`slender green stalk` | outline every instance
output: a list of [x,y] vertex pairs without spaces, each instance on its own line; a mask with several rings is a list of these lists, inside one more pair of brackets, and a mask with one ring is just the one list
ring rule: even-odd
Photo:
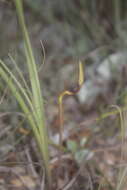
[[[0,75],[2,78],[6,83],[10,89],[13,95],[17,100],[25,115],[32,129],[34,134],[41,154],[43,159],[43,164],[44,164],[47,177],[47,181],[50,188],[51,186],[51,175],[49,167],[49,155],[48,144],[49,142],[47,130],[45,125],[45,121],[44,108],[43,99],[40,86],[40,82],[38,77],[38,73],[35,60],[32,49],[28,33],[26,28],[23,11],[22,0],[14,0],[15,5],[19,22],[23,37],[25,50],[26,60],[26,65],[28,69],[29,76],[30,82],[30,88],[28,85],[25,81],[21,72],[18,67],[18,65],[16,68],[18,72],[17,72],[23,84],[21,84],[18,80],[5,64],[1,59],[0,62]],[[15,64],[15,61],[10,57],[14,64]]]
[[18,66],[15,60],[10,53],[9,55],[8,55],[15,68],[18,75],[22,81],[24,86],[26,90],[29,94],[30,97],[32,97],[32,94],[30,93],[30,89],[23,75],[23,73]]
[[114,5],[114,15],[115,25],[116,33],[117,31],[118,35],[121,30],[120,24],[121,22],[120,9],[121,5],[120,7],[121,3],[121,1],[119,0],[115,0],[113,1]]
[[40,139],[37,139],[40,150],[42,154],[44,163],[46,170],[47,175],[49,183],[50,183],[51,179],[51,177],[49,169],[49,159],[48,142],[48,138],[47,131],[45,125],[45,119],[44,112],[43,99],[41,94],[40,85],[40,84],[37,71],[36,64],[32,50],[31,44],[25,24],[23,12],[22,0],[14,0],[17,12],[19,22],[22,32],[24,40],[25,47],[25,51],[27,62],[27,63],[29,74],[31,85],[33,97],[32,98],[33,103],[34,107],[34,111],[36,115],[35,119],[37,124],[38,130],[40,137]]

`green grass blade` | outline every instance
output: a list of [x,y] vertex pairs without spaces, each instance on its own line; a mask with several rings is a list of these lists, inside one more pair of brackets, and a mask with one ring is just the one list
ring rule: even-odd
[[51,180],[51,177],[49,169],[49,160],[48,141],[48,136],[47,131],[45,125],[44,107],[43,103],[43,99],[40,88],[40,84],[39,80],[38,75],[36,64],[33,53],[30,41],[27,30],[25,24],[23,12],[22,1],[20,0],[14,0],[16,8],[20,26],[22,31],[25,47],[25,51],[27,63],[29,74],[31,85],[33,97],[32,98],[32,103],[33,101],[35,119],[37,123],[38,131],[39,129],[40,141],[39,140],[40,144],[39,143],[40,150],[42,154],[48,178],[49,184]]
[[23,75],[23,72],[21,71],[13,57],[12,58],[11,54],[8,55],[16,70],[20,78],[23,83],[26,90],[31,100],[32,95],[29,87]]
[[6,72],[7,73],[10,75],[11,79],[13,79],[13,80],[16,84],[20,90],[21,92],[24,96],[27,101],[28,105],[30,106],[31,110],[33,110],[33,106],[30,100],[30,99],[27,94],[25,89],[22,87],[21,82],[20,84],[14,75],[8,68],[1,59],[0,61],[0,64],[4,69]]

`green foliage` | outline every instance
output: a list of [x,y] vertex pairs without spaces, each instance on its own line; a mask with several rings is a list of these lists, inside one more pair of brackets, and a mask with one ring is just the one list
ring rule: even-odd
[[[24,113],[27,119],[29,124],[32,129],[36,139],[40,152],[42,156],[47,176],[47,180],[50,187],[51,185],[51,176],[49,166],[49,160],[48,139],[48,135],[47,130],[45,124],[45,118],[44,111],[43,98],[41,93],[40,84],[37,71],[36,64],[33,53],[32,49],[27,30],[25,24],[23,13],[22,1],[20,0],[16,0],[14,1],[16,8],[20,27],[22,31],[24,43],[26,59],[26,65],[28,69],[30,82],[30,87],[27,85],[21,71],[20,70],[17,65],[17,70],[19,74],[19,77],[22,81],[22,83],[18,81],[18,80],[15,76],[2,60],[0,60],[0,75],[10,89],[14,97],[15,97]],[[15,61],[11,58],[14,63]]]
[[75,142],[77,141],[72,140],[68,140],[67,142],[67,146],[68,150],[72,152],[73,154],[77,151],[78,147],[77,143]]
[[75,140],[68,140],[67,142],[67,146],[68,152],[69,150],[72,154],[76,162],[80,165],[83,161],[87,160],[87,159],[90,155],[91,152],[87,149],[86,150],[85,144],[86,144],[88,139],[86,138],[82,138],[78,144]]

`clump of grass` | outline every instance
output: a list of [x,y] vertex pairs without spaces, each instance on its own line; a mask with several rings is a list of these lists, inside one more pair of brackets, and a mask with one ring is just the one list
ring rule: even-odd
[[30,83],[30,86],[28,86],[23,78],[22,72],[20,70],[17,65],[17,68],[19,76],[19,77],[22,81],[22,83],[17,79],[13,73],[6,65],[1,59],[0,62],[0,75],[10,89],[14,97],[15,97],[24,113],[32,130],[37,142],[40,152],[42,156],[45,169],[47,176],[48,185],[51,186],[51,175],[49,167],[49,160],[48,139],[48,135],[47,130],[45,124],[45,118],[43,101],[43,97],[41,91],[36,64],[31,45],[29,37],[25,23],[23,11],[22,0],[14,0],[14,5],[15,3],[18,18],[23,37],[24,43],[25,52],[26,60],[26,65],[28,70]]
[[[123,160],[124,160],[126,152],[125,153],[126,140],[125,142],[126,134],[126,127],[124,121],[125,123],[124,118],[125,120],[124,115],[124,113],[127,109],[127,107],[126,106],[122,108],[116,105],[114,105],[110,107],[116,108],[115,109],[115,111],[113,111],[102,114],[100,118],[97,118],[97,122],[98,121],[102,119],[107,118],[110,116],[114,115],[119,114],[120,122],[120,129],[121,135],[120,133],[121,141],[121,149],[120,162],[121,164]],[[121,165],[118,173],[118,174],[116,186],[116,190],[123,190],[125,187],[127,183],[126,184],[127,176],[126,178],[127,172],[127,167],[124,167],[124,169]],[[100,185],[101,187],[101,184]]]
[[[122,110],[117,106],[115,106],[118,111],[119,111],[120,119],[121,135],[121,155],[120,162],[121,164],[125,157],[125,153],[126,154],[124,149],[125,149],[126,144],[125,140],[126,136],[126,131],[125,127],[126,127],[124,122],[124,118]],[[127,172],[127,167],[124,168],[120,167],[118,178],[117,182],[118,181],[116,188],[116,190],[120,190],[124,189],[124,188],[126,184],[127,176],[126,178]]]

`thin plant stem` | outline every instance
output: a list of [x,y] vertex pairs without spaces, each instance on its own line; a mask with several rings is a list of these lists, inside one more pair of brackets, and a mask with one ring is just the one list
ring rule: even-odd
[[63,99],[65,95],[69,95],[70,96],[74,95],[78,92],[79,92],[80,89],[84,81],[84,77],[83,66],[81,62],[79,62],[79,69],[78,73],[79,77],[78,78],[78,86],[74,91],[66,90],[61,93],[60,94],[58,98],[59,110],[59,116],[60,128],[59,135],[60,139],[59,137],[59,142],[60,146],[62,146],[63,138],[63,125],[64,121],[63,106]]

